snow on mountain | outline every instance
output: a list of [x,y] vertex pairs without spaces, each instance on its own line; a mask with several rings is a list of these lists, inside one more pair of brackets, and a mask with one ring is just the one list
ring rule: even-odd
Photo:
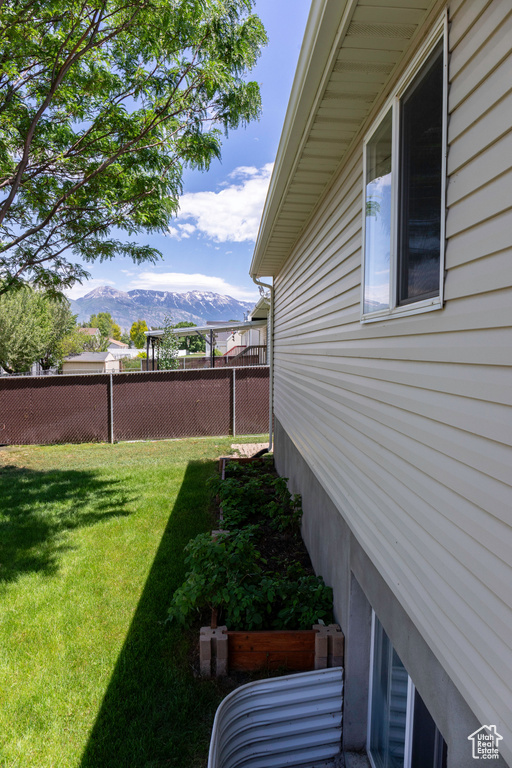
[[138,289],[127,292],[120,291],[110,286],[100,286],[79,299],[71,301],[72,311],[78,315],[79,322],[87,321],[91,315],[100,312],[109,312],[113,318],[122,328],[129,329],[134,321],[141,319],[146,320],[148,326],[162,326],[166,316],[170,316],[174,322],[187,321],[202,325],[209,321],[243,320],[245,314],[253,308],[253,303],[239,301],[231,297],[208,291],[189,291],[184,293]]

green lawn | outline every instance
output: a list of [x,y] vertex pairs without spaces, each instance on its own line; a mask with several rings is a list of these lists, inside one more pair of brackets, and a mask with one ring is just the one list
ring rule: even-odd
[[211,526],[206,479],[214,472],[216,456],[228,454],[232,439],[193,439],[145,443],[15,448],[0,453],[0,768],[188,768],[204,766],[212,718],[221,694],[213,683],[194,678],[189,660],[190,636],[163,624],[173,591],[181,583],[184,572],[182,550],[188,539]]

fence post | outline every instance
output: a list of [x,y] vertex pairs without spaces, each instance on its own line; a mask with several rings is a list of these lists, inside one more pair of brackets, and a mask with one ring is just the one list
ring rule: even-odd
[[236,434],[236,370],[233,366],[232,387],[233,391],[232,398],[233,405],[232,414],[232,432],[233,438]]
[[113,375],[114,374],[110,373],[109,382],[109,397],[110,401],[109,414],[109,422],[110,443],[113,444],[114,442],[114,433],[113,410]]

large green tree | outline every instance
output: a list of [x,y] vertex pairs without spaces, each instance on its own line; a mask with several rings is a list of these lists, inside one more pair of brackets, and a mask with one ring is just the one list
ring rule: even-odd
[[136,263],[159,258],[155,248],[135,242],[134,235],[146,232],[165,232],[178,207],[184,166],[207,169],[212,159],[220,156],[221,134],[253,119],[260,113],[259,85],[246,79],[267,39],[261,22],[252,12],[253,0],[3,0],[0,7],[0,294],[29,281],[53,293],[88,275],[83,263],[129,255]]
[[86,325],[86,327],[94,328],[98,328],[99,332],[103,339],[109,339],[111,338],[120,341],[121,339],[121,328],[113,319],[109,312],[99,312],[99,313],[91,315],[89,321]]
[[47,318],[44,297],[39,293],[27,287],[14,293],[0,296],[0,365],[7,373],[21,373],[29,371],[34,362],[39,359],[44,349],[47,332]]
[[68,354],[79,354],[83,349],[81,342],[76,331],[76,316],[72,312],[68,301],[48,298],[45,297],[46,331],[45,343],[41,354],[38,359],[42,369],[47,370],[60,365],[64,356]]
[[146,321],[140,319],[133,322],[130,331],[130,338],[134,345],[138,349],[142,349],[145,347],[146,341],[145,331],[149,331]]
[[[188,349],[189,352],[196,353],[205,352],[206,348],[206,344],[205,340],[196,334],[185,337],[180,337],[178,341],[179,349],[184,350]],[[196,324],[192,322],[182,321],[176,324],[175,328],[196,327]]]
[[72,314],[69,303],[64,299],[57,299],[27,286],[17,291],[0,295],[0,366],[9,373],[20,373],[27,372],[35,362],[39,362],[43,369],[48,369],[59,365],[65,355],[79,353],[83,348],[83,343],[76,333],[76,317]]

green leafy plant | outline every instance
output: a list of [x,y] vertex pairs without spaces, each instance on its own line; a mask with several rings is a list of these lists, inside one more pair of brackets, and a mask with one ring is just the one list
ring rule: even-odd
[[321,577],[308,574],[297,564],[284,573],[264,572],[265,561],[252,541],[256,526],[249,526],[239,531],[219,534],[217,540],[203,533],[187,545],[188,556],[185,561],[190,568],[183,584],[174,594],[169,613],[169,619],[186,625],[192,615],[206,608],[219,610],[222,622],[232,629],[307,629],[320,620],[332,619],[332,589],[325,585]]
[[183,584],[174,594],[169,613],[169,619],[184,624],[192,613],[206,607],[220,609],[230,625],[243,625],[249,629],[260,626],[262,622],[261,609],[257,586],[262,576],[261,556],[255,547],[253,541],[253,528],[248,526],[242,530],[231,533],[221,532],[215,538],[208,534],[201,534],[191,541],[186,548],[187,556],[185,561],[189,569]]
[[[319,621],[332,619],[332,590],[324,584],[323,579],[309,572],[298,562],[291,563],[279,554],[279,541],[296,541],[302,513],[300,496],[289,494],[285,480],[270,472],[269,462],[233,465],[224,480],[215,477],[210,481],[211,489],[220,499],[223,510],[223,525],[231,529],[212,536],[201,535],[188,544],[186,563],[189,569],[183,584],[175,593],[169,612],[169,619],[185,624],[193,614],[207,608],[219,610],[219,620],[231,629],[305,629]],[[272,556],[272,566],[261,554],[260,548],[267,543],[270,528],[276,538],[278,554]]]
[[178,357],[178,342],[177,338],[172,332],[173,327],[172,320],[168,315],[164,319],[163,334],[159,341],[158,350],[158,364],[159,370],[168,370],[177,369],[179,364],[177,359]]
[[[212,489],[219,499],[222,506],[224,523],[229,529],[252,521],[259,516],[267,518],[272,528],[277,531],[292,530],[299,531],[302,514],[301,498],[299,494],[291,495],[287,487],[287,479],[273,475],[267,471],[258,473],[249,464],[233,465],[239,467],[247,467],[246,474],[240,469],[235,470],[223,480],[216,478],[211,481]],[[269,470],[266,461],[261,469]]]
[[333,599],[332,588],[325,585],[321,577],[313,575],[303,574],[297,579],[289,575],[282,582],[280,597],[282,605],[274,622],[275,628],[308,628],[321,620],[330,622],[332,618],[332,605]]

